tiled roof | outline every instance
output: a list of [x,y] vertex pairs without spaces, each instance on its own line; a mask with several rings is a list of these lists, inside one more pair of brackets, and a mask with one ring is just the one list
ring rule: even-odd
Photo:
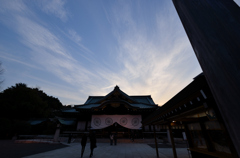
[[150,95],[148,96],[129,96],[138,102],[141,103],[147,104],[156,105],[153,101]]
[[[89,109],[94,108],[100,106],[103,102],[108,101],[109,97],[109,96],[113,95],[116,93],[122,95],[124,99],[119,101],[129,102],[127,103],[131,105],[131,106],[145,109],[146,108],[153,108],[157,107],[157,103],[156,105],[150,95],[140,96],[128,96],[127,94],[120,90],[118,86],[116,86],[113,91],[108,94],[105,96],[89,96],[87,100],[84,104],[80,105],[76,105],[74,106],[76,110],[81,109]],[[75,112],[77,111],[71,110],[66,110],[63,112]],[[120,96],[119,99],[121,98]]]
[[88,100],[83,104],[93,104],[104,98],[104,96],[89,96]]
[[[100,106],[102,104],[86,104],[88,105],[83,105],[75,106],[76,109],[89,109]],[[141,108],[156,108],[157,105],[153,104],[155,105],[149,105],[148,103],[148,105],[140,103],[138,104],[139,103],[135,104],[130,104],[131,106]]]
[[83,105],[78,105],[74,107],[77,109],[89,109],[93,107],[97,107],[101,105],[99,104],[85,104]]
[[69,109],[61,109],[62,112],[78,112],[73,108]]
[[34,119],[27,121],[31,124],[29,125],[37,125],[43,122],[49,120],[44,118],[42,119]]
[[130,104],[131,106],[141,108],[143,109],[148,108],[156,108],[157,106],[158,105],[153,105],[139,104]]
[[[142,103],[147,104],[156,105],[152,99],[150,95],[146,96],[129,96],[130,98],[138,102],[138,103]],[[86,101],[84,105],[89,104],[94,104],[98,102],[100,100],[104,98],[104,96],[89,96],[88,100]]]
[[64,125],[74,125],[76,123],[76,119],[66,118],[57,118],[60,123]]

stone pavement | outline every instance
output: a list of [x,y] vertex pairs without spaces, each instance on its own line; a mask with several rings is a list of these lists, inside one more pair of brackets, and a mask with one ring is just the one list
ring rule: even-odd
[[[97,148],[94,149],[93,158],[156,158],[156,149],[151,147],[147,144],[143,143],[137,143],[133,142],[135,143],[119,143],[115,146],[110,146],[110,144],[108,143],[97,143]],[[80,158],[81,152],[81,144],[79,143],[72,143],[67,147],[50,151],[37,154],[25,157],[23,158]],[[158,149],[159,153],[159,157],[162,158],[173,158],[172,148],[160,148]],[[189,158],[188,151],[187,153],[187,148],[176,148],[177,152],[178,158]],[[90,154],[90,145],[91,144],[87,143],[83,157],[84,158],[88,158]]]

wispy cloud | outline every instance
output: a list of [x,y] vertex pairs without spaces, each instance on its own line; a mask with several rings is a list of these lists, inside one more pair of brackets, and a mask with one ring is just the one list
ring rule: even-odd
[[71,28],[68,32],[70,36],[71,39],[76,43],[80,43],[81,42],[81,38],[77,33],[77,32],[72,29]]
[[41,71],[41,68],[32,64],[27,63],[22,61],[21,59],[17,59],[17,57],[9,54],[8,53],[4,53],[2,50],[0,56],[2,58],[4,58],[11,61],[22,64],[28,67],[36,69],[40,69]]
[[[191,81],[192,77],[197,74],[200,70],[193,53],[192,49],[178,18],[176,12],[171,3],[165,0],[162,7],[167,9],[161,9],[157,8],[142,14],[146,16],[145,19],[141,19],[140,10],[144,10],[144,5],[140,4],[136,5],[130,3],[143,3],[133,1],[129,3],[119,1],[111,3],[111,7],[104,7],[103,10],[111,28],[107,31],[114,36],[113,40],[118,42],[114,45],[108,47],[114,51],[111,55],[111,61],[103,64],[98,60],[99,52],[94,52],[83,44],[84,38],[79,32],[72,28],[51,29],[50,25],[31,11],[23,1],[16,1],[16,6],[10,3],[4,7],[0,7],[0,12],[11,11],[11,15],[7,14],[8,19],[12,19],[10,24],[12,29],[19,35],[18,40],[28,48],[31,62],[37,63],[40,67],[60,80],[65,82],[67,86],[72,87],[67,89],[59,84],[47,83],[45,79],[30,77],[43,84],[39,86],[53,95],[68,100],[80,101],[75,104],[83,103],[88,95],[105,95],[111,91],[115,85],[119,85],[121,89],[130,95],[147,95],[151,94],[156,103],[162,104],[172,97],[182,88]],[[56,16],[66,23],[69,14],[65,8],[65,1],[56,0],[50,1],[41,1],[41,7],[44,12]],[[3,55],[10,60],[36,68],[25,61]],[[109,45],[103,41],[100,41],[100,45]],[[9,23],[6,18],[5,23]]]
[[[38,22],[34,21],[34,18],[28,15],[24,14],[28,9],[22,2],[21,4],[22,8],[25,8],[25,10],[19,10],[10,17],[14,19],[11,25],[20,36],[19,38],[21,42],[31,50],[30,52],[32,61],[39,64],[47,71],[57,76],[61,79],[71,84],[79,84],[79,83],[83,84],[86,82],[90,82],[91,77],[96,76],[86,68],[83,67],[80,62],[76,61],[68,51],[65,44],[64,45],[64,40],[60,38],[43,25]],[[80,38],[74,31],[70,31],[71,36],[75,42],[80,42]],[[9,8],[9,10],[13,10],[13,8]],[[26,64],[22,60],[21,63]]]
[[27,10],[27,8],[21,0],[13,0],[9,1],[2,1],[1,4],[0,10],[3,12],[8,11],[12,11],[8,13],[14,12],[13,13],[19,12],[18,13],[25,11],[24,12],[28,11]]
[[50,94],[55,97],[64,99],[68,104],[72,104],[81,103],[85,102],[85,101],[87,97],[85,95],[85,99],[84,97],[79,97],[84,94],[80,94],[78,90],[74,88],[65,85],[61,85],[56,83],[52,81],[45,80],[45,79],[30,75],[28,75],[26,76],[37,81],[42,84],[41,85],[35,85],[35,87],[39,87],[37,88],[41,89],[48,94]]
[[80,47],[79,48],[85,55],[82,54],[81,55],[85,57],[85,58],[89,60],[89,59],[86,55],[92,55],[95,54],[81,43],[82,41],[82,39],[80,35],[78,35],[78,34],[75,30],[71,29],[70,30],[69,28],[68,33],[62,32],[64,34],[71,40],[76,44]]
[[[199,69],[198,69],[191,73],[188,73],[191,66],[186,64],[186,61],[191,60],[196,60],[192,51],[191,46],[183,29],[176,21],[179,21],[173,7],[169,10],[161,11],[157,12],[153,25],[149,26],[145,25],[138,25],[139,18],[132,12],[133,8],[128,4],[121,3],[117,5],[122,7],[114,7],[109,15],[112,23],[113,32],[118,40],[118,63],[122,64],[122,69],[113,74],[106,75],[106,79],[109,81],[110,85],[118,84],[124,90],[130,94],[140,95],[141,94],[151,94],[156,101],[158,103],[162,104],[178,92],[185,85],[191,81],[192,77],[198,73]],[[188,78],[188,80],[184,80],[183,78]],[[106,72],[102,72],[102,74],[106,74]]]
[[44,0],[40,1],[42,2],[42,9],[45,13],[50,14],[52,14],[59,18],[63,21],[67,21],[68,17],[68,13],[64,7],[65,1],[63,0]]
[[46,50],[50,52],[55,53],[58,55],[61,55],[67,58],[71,58],[70,54],[62,47],[59,39],[52,33],[47,29],[33,21],[25,17],[18,16],[16,18],[18,22],[18,32],[22,35],[24,44],[28,45],[30,47],[35,48],[37,47]]

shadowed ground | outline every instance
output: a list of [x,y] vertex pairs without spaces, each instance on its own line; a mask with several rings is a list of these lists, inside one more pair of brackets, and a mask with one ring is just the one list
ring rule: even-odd
[[[160,143],[159,145],[158,143],[158,148],[172,148],[172,145],[169,143]],[[187,144],[184,142],[182,143],[175,143],[175,147],[178,148],[188,148]],[[151,143],[152,144],[147,144],[153,148],[155,148],[155,144]]]
[[[18,158],[22,157],[27,158],[50,158],[48,157],[55,158],[80,158],[81,149],[81,145],[79,141],[69,144],[66,143],[66,141],[61,144],[36,143],[15,143],[10,140],[0,140],[0,158]],[[132,142],[127,140],[120,140],[116,146],[111,146],[108,139],[104,140],[99,139],[97,142],[97,147],[94,151],[93,158],[152,158],[156,158],[156,150],[154,145],[151,140],[147,143]],[[163,144],[159,143],[158,148],[160,158],[173,158],[172,149],[169,144]],[[184,144],[181,144],[177,149],[178,158],[188,158],[189,156],[186,148],[184,148]],[[90,151],[90,143],[87,143],[83,158],[89,157]]]
[[38,143],[32,143],[28,144],[22,143],[14,143],[14,141],[10,140],[0,140],[0,157],[3,158],[20,158],[22,157],[31,155],[36,154],[53,150],[63,148],[68,146],[66,145],[60,144],[56,144]]

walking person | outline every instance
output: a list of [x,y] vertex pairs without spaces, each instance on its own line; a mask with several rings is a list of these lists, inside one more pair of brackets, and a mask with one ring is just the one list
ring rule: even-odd
[[135,134],[133,130],[131,132],[131,137],[133,143],[134,141]]
[[90,131],[90,136],[89,134],[90,140],[90,147],[91,151],[90,156],[91,158],[93,156],[93,152],[94,148],[98,147],[96,145],[96,138],[95,131],[91,132],[93,131]]
[[117,133],[115,133],[113,137],[114,141],[114,145],[118,144],[117,143]]
[[114,144],[113,143],[114,136],[111,132],[110,134],[110,145]]
[[81,153],[81,158],[83,157],[83,155],[87,141],[87,135],[84,133],[82,137],[81,144],[82,148]]
[[72,139],[73,134],[71,133],[70,132],[68,140],[68,144],[70,144]]

